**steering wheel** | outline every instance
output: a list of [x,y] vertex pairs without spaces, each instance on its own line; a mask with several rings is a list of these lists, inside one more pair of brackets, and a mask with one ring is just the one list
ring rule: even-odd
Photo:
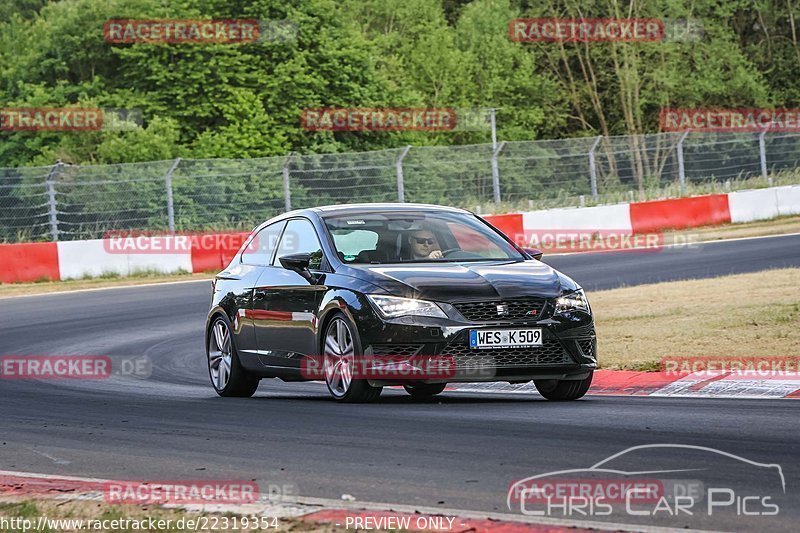
[[452,248],[450,249],[442,250],[442,253],[441,251],[443,257],[447,257],[448,255],[453,253],[455,252],[459,252],[462,250],[459,248]]

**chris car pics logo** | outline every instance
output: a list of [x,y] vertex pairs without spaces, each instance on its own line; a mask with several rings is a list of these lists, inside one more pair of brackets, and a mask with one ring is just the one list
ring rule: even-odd
[[[507,495],[508,509],[530,516],[553,516],[564,517],[609,516],[680,517],[684,518],[725,514],[737,517],[770,517],[780,513],[781,507],[779,501],[786,493],[786,484],[782,468],[779,464],[757,462],[728,452],[708,447],[680,444],[650,444],[627,448],[588,467],[547,472],[512,482]],[[713,464],[724,465],[718,472],[708,466]]]

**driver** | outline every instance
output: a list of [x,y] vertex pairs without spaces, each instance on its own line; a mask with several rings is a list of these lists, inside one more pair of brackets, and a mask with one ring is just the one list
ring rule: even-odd
[[433,232],[427,229],[420,229],[409,234],[408,239],[412,260],[433,259],[441,259],[443,256],[438,240]]

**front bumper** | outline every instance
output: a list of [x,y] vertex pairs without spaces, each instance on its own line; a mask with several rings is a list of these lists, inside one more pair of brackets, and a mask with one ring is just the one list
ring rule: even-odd
[[[597,366],[596,334],[592,315],[581,310],[540,320],[523,320],[468,323],[461,320],[420,317],[402,317],[394,319],[373,318],[373,324],[359,324],[365,355],[396,360],[407,360],[409,365],[430,368],[431,361],[444,361],[451,371],[443,374],[434,373],[415,378],[417,383],[467,382],[492,381],[522,382],[538,379],[570,380],[585,379]],[[469,345],[469,331],[474,329],[523,328],[534,327],[542,329],[542,346],[523,348],[472,349]],[[373,386],[409,383],[407,379],[394,379],[387,375],[385,379],[369,379]]]

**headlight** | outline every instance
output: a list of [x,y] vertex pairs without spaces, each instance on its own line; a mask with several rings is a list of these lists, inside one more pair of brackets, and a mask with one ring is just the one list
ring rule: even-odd
[[563,295],[556,299],[556,306],[555,313],[557,314],[577,310],[581,310],[589,312],[589,305],[583,289],[578,289],[578,290],[568,294]]
[[369,299],[377,308],[384,317],[389,318],[410,315],[443,318],[448,318],[442,309],[435,302],[381,295],[366,295]]

